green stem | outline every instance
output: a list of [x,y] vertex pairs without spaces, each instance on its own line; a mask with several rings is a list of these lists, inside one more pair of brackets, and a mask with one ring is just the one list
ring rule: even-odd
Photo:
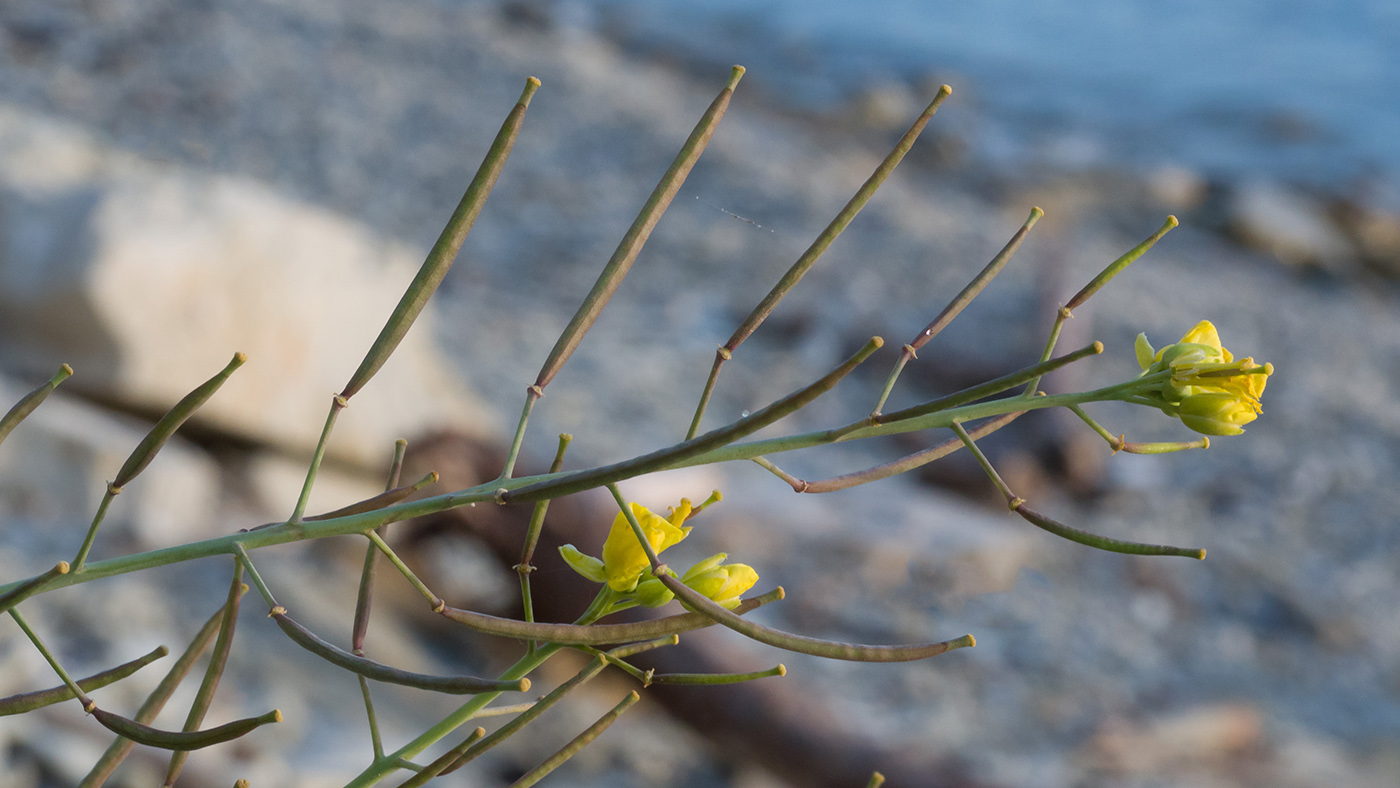
[[443,600],[431,591],[426,586],[404,563],[375,531],[371,530],[364,535],[371,541],[429,602],[435,610],[442,608],[445,604]]
[[79,699],[85,711],[90,712],[96,706],[93,702],[63,668],[55,656],[51,653],[37,633],[33,630],[17,608],[11,608],[8,612],[66,686],[73,696]]
[[[1064,322],[1072,316],[1068,308],[1063,307],[1056,311],[1056,316],[1048,336],[1046,345],[1041,357],[1041,362],[1044,363],[1048,361],[1053,353],[1062,332]],[[1040,381],[1044,373],[1034,376],[1028,383],[1022,394],[1023,397],[1030,398],[1036,395]]]
[[[696,451],[692,441],[610,466],[569,472],[514,478],[503,483],[491,482],[374,511],[318,522],[282,523],[263,528],[91,563],[80,573],[71,573],[54,578],[45,591],[200,558],[232,553],[236,543],[249,550],[312,539],[363,533],[383,525],[496,499],[499,487],[512,491],[533,488],[535,498],[542,499],[622,480],[647,472],[739,460],[835,443],[834,430],[822,430],[742,443],[737,439],[752,432],[752,422],[739,421],[744,425]],[[973,421],[1012,413],[1100,401],[1127,400],[1160,386],[1161,380],[1147,375],[1135,380],[1091,391],[1025,398],[1017,396],[976,403],[893,422],[871,425],[864,418],[840,435],[840,440],[857,440],[947,427],[954,421]],[[6,594],[33,578],[0,586],[0,595]]]
[[305,480],[293,513],[287,522],[294,523],[300,523],[303,518],[330,436],[339,412],[348,406],[348,400],[342,395],[337,394],[333,396],[332,404],[309,466]]
[[726,361],[732,357],[732,351],[721,345],[717,350],[715,359],[698,403],[696,410],[686,434],[686,440],[693,439],[697,435],[709,402],[712,396],[720,370]]
[[21,602],[39,592],[58,578],[69,573],[69,566],[68,562],[61,561],[49,570],[29,580],[9,586],[7,591],[0,595],[0,612],[8,611]]
[[121,488],[109,483],[92,522],[87,532],[78,552],[73,561],[73,571],[78,572],[82,571],[84,564],[93,545],[99,528],[103,521],[113,499],[121,492]]
[[[398,760],[412,758],[451,733],[484,709],[502,693],[491,692],[476,695],[442,720],[396,751],[374,762],[343,788],[368,788],[396,769]],[[499,680],[517,680],[525,678],[564,646],[556,644],[549,644],[525,655],[500,675]],[[582,625],[591,624],[602,614],[610,595],[601,592],[576,623]]]
[[1025,501],[1015,495],[996,470],[989,460],[959,422],[954,422],[950,427],[968,450],[974,457],[983,470],[1006,499],[1009,507],[1014,511]]
[[1037,380],[1044,374],[1090,356],[1097,355],[1103,352],[1103,344],[1096,341],[1085,347],[1055,359],[1044,360],[1034,366],[1013,372],[995,379],[925,403],[888,414],[873,417],[870,421],[879,425],[917,416],[946,410],[1000,393],[1029,380]]
[[[521,591],[524,621],[534,623],[534,614],[530,574],[536,569],[531,563],[542,529],[544,520],[551,500],[545,499],[536,503],[530,519],[519,562],[515,567],[518,574]],[[556,454],[548,472],[556,473],[561,469],[565,453],[572,439],[572,435],[563,432],[559,436]],[[535,641],[528,641],[527,650],[533,651],[536,647]]]
[[571,474],[571,483],[564,485],[547,482],[512,491],[507,488],[502,495],[497,496],[498,501],[527,501],[573,493],[680,464],[683,460],[723,446],[755,432],[804,407],[832,388],[883,344],[882,338],[873,337],[860,351],[830,373],[812,384],[780,400],[725,427],[665,449],[619,464]]
[[784,471],[766,458],[761,456],[753,458],[753,462],[778,477],[788,484],[797,492],[806,492],[808,486],[806,482],[796,478]]
[[234,553],[248,573],[254,585],[270,608],[275,608],[279,606],[271,591],[254,566],[242,545],[235,544]]
[[358,678],[365,706],[371,738],[374,759],[379,760],[385,756],[380,730],[377,722],[377,718],[369,688],[368,681],[365,676],[359,674]]
[[521,447],[528,422],[535,403],[544,395],[541,387],[537,385],[532,385],[527,388],[527,395],[517,427],[512,440],[504,466],[499,478],[503,480],[508,479],[512,476]]

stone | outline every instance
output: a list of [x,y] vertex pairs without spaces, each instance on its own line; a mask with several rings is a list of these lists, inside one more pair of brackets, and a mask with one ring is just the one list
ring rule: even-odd
[[1343,267],[1356,256],[1356,250],[1341,229],[1331,221],[1323,204],[1302,192],[1277,184],[1266,182],[1243,183],[1227,197],[1226,218],[1230,233],[1247,246],[1263,251],[1288,264],[1315,266],[1335,270]]
[[[0,365],[32,373],[69,362],[77,371],[68,388],[136,412],[159,414],[222,367],[237,350],[250,359],[194,417],[204,427],[307,455],[319,437],[332,394],[346,384],[422,261],[423,251],[383,238],[329,211],[292,200],[249,180],[148,161],[109,150],[71,130],[9,110],[0,116],[0,279]],[[396,439],[447,424],[474,435],[492,434],[495,421],[449,373],[434,343],[434,313],[426,309],[384,368],[339,416],[328,456],[379,468]],[[46,176],[37,162],[53,161],[54,173]]]
[[1259,710],[1249,705],[1225,703],[1192,708],[1144,723],[1132,723],[1121,720],[1106,722],[1088,745],[1090,759],[1102,768],[1132,772],[1159,772],[1186,764],[1226,760],[1258,747],[1264,739],[1264,722]]

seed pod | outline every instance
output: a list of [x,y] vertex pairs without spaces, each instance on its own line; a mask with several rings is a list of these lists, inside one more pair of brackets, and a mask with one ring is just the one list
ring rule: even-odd
[[5,414],[0,420],[0,443],[4,440],[17,424],[33,412],[61,382],[73,374],[73,370],[66,364],[62,364],[58,373],[53,376],[50,380],[24,397]]
[[531,681],[524,678],[513,681],[497,681],[468,676],[433,676],[396,669],[343,650],[323,640],[289,617],[284,607],[273,607],[269,615],[293,642],[329,662],[370,679],[449,694],[472,694],[491,692],[528,690]]
[[139,474],[153,459],[166,442],[184,422],[218,390],[233,372],[247,360],[246,355],[240,352],[235,354],[227,366],[213,377],[185,396],[163,416],[138,445],[121,468],[111,484],[111,488],[122,488]]
[[386,508],[405,499],[412,494],[439,480],[439,474],[434,471],[427,474],[415,484],[397,487],[375,496],[323,514],[305,517],[303,521],[310,522],[328,520]]
[[226,742],[243,736],[264,724],[282,721],[281,711],[276,709],[258,717],[242,719],[202,731],[178,732],[157,729],[100,709],[94,706],[90,712],[104,727],[121,736],[137,743],[158,748],[186,752]]
[[[14,695],[0,699],[0,716],[4,716],[23,713],[68,700],[74,697],[71,689],[64,685],[44,690]],[[144,656],[78,681],[79,688],[86,692],[101,688],[127,677],[154,661],[163,657],[169,653],[165,646],[160,646]]]
[[780,631],[740,618],[687,586],[678,579],[662,574],[660,579],[685,605],[702,612],[707,617],[754,640],[786,650],[834,659],[867,662],[898,662],[924,659],[958,648],[975,646],[975,639],[970,635],[938,643],[902,645],[867,645],[817,639]]
[[[523,640],[530,640],[571,645],[595,645],[650,640],[710,626],[716,622],[700,613],[686,613],[640,622],[625,624],[598,624],[586,625],[531,623],[447,607],[436,611],[447,618],[480,632]],[[740,615],[772,601],[784,598],[780,588],[768,593],[742,602],[732,613]]]
[[529,77],[524,92],[505,120],[486,156],[449,221],[370,349],[339,396],[347,400],[360,390],[382,367],[410,328],[453,264],[464,241],[492,190],[513,148],[531,98],[541,83],[536,77]]

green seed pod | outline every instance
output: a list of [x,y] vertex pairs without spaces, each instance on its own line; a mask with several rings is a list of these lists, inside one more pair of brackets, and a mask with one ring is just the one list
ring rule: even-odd
[[4,440],[17,424],[33,412],[61,382],[73,374],[73,370],[66,364],[62,364],[58,373],[47,382],[24,397],[0,419],[0,443]]
[[273,608],[269,615],[293,642],[325,660],[369,679],[450,694],[474,694],[486,692],[525,691],[529,689],[531,682],[524,678],[512,681],[497,681],[468,676],[433,676],[396,669],[340,649],[320,638],[287,616],[285,608],[278,606]]
[[952,649],[975,646],[975,640],[970,634],[946,642],[905,645],[867,645],[824,640],[787,633],[740,618],[684,584],[678,579],[661,574],[660,579],[686,606],[703,613],[707,617],[754,640],[786,650],[834,659],[867,662],[897,662],[919,660],[938,655]]
[[100,709],[94,706],[89,712],[105,727],[121,736],[137,743],[158,748],[186,752],[226,742],[244,736],[262,725],[283,721],[280,710],[274,710],[258,717],[242,719],[202,731],[178,732],[157,729]]
[[406,334],[453,264],[463,243],[491,192],[513,148],[531,98],[541,83],[536,77],[529,77],[524,92],[507,117],[487,154],[449,221],[362,362],[339,396],[347,400],[360,390],[380,369]]
[[[480,632],[511,638],[572,645],[596,645],[650,640],[710,626],[716,622],[699,613],[686,613],[636,623],[583,625],[532,623],[503,618],[444,606],[436,611],[445,617]],[[744,601],[732,613],[741,615],[760,606],[783,598],[782,589],[776,589],[769,593]]]
[[154,458],[164,444],[186,420],[218,390],[233,372],[246,362],[247,356],[241,352],[236,354],[227,366],[212,378],[184,397],[163,416],[138,445],[124,464],[111,484],[112,488],[120,489],[137,476]]
[[[71,689],[64,684],[50,689],[15,695],[0,699],[0,716],[5,716],[23,713],[68,700],[74,697]],[[165,646],[160,646],[144,656],[78,681],[79,688],[86,692],[101,688],[131,675],[143,667],[165,656],[169,653]]]

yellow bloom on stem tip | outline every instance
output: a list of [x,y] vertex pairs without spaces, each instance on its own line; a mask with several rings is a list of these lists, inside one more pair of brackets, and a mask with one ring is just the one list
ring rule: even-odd
[[[643,572],[649,568],[649,560],[625,515],[620,512],[615,517],[603,547],[602,560],[607,583],[614,591],[627,592],[634,590]],[[672,510],[670,517],[664,519],[638,503],[631,503],[630,507],[651,547],[658,554],[685,539],[692,528],[682,525],[692,512],[690,501],[683,498],[679,506]]]
[[746,564],[723,564],[728,554],[718,553],[696,564],[681,577],[682,583],[727,609],[732,609],[740,603],[742,594],[750,589],[758,580],[758,573]]
[[[606,583],[617,593],[638,592],[637,603],[655,607],[670,601],[670,596],[661,594],[655,587],[665,588],[651,576],[648,556],[638,540],[625,514],[619,512],[614,519],[604,544],[601,559],[583,553],[572,545],[565,545],[559,548],[561,556],[579,574],[595,582]],[[717,490],[698,507],[693,507],[689,499],[684,499],[663,518],[640,504],[629,503],[631,510],[653,551],[659,554],[668,548],[684,540],[691,530],[684,522],[715,502],[722,500],[722,495]],[[653,582],[644,589],[638,587],[644,576]]]
[[1143,396],[1169,415],[1179,417],[1188,428],[1206,435],[1236,435],[1243,432],[1242,425],[1252,422],[1262,411],[1260,399],[1273,369],[1272,364],[1258,365],[1249,357],[1236,361],[1232,353],[1223,346],[1214,324],[1203,320],[1184,335],[1181,341],[1154,352],[1145,335],[1140,334],[1135,345],[1135,353],[1144,376],[1169,371],[1171,376],[1157,389]]

